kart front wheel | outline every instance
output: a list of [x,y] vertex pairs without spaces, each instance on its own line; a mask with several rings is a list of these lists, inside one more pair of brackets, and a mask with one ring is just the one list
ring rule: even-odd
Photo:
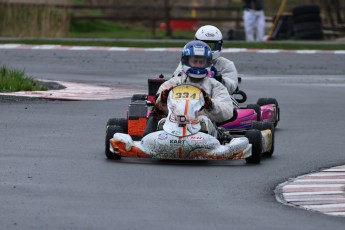
[[252,144],[252,155],[249,157],[245,159],[247,163],[256,164],[260,163],[261,159],[262,147],[262,139],[261,132],[258,130],[253,130],[255,129],[246,131],[245,136],[246,137],[248,138],[250,144]]
[[109,125],[111,126],[107,126],[106,130],[105,147],[105,154],[108,159],[117,159],[115,160],[121,159],[121,156],[114,153],[110,151],[110,140],[116,132],[117,133],[123,133],[123,129],[119,126],[113,125]]

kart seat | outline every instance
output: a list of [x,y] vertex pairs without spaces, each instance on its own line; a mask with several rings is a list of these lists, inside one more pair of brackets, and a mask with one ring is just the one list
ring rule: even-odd
[[163,130],[163,125],[165,124],[166,118],[165,116],[164,118],[160,119],[157,126],[157,128],[158,132],[159,130]]

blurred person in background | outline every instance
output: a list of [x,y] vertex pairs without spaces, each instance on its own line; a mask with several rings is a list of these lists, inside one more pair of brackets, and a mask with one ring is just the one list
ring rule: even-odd
[[[246,37],[246,41],[264,41],[265,29],[265,16],[263,8],[264,8],[264,0],[243,0],[244,5],[243,10],[243,15],[244,25]],[[255,37],[253,36],[256,35]]]

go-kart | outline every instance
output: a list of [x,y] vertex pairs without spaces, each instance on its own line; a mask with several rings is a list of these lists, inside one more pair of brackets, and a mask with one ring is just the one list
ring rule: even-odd
[[[247,94],[238,88],[231,96],[233,103],[236,108],[237,112],[237,119],[233,119],[232,121],[224,123],[221,126],[226,129],[248,129],[253,128],[253,124],[257,121],[268,122],[272,122],[275,128],[280,120],[280,108],[276,99],[274,98],[259,98],[255,104],[250,104],[243,106],[239,104],[246,102],[247,98]],[[155,96],[158,89],[161,84],[166,81],[166,80],[162,74],[157,78],[148,79],[148,94],[134,94],[132,97],[132,101],[147,101],[153,104],[155,100]],[[239,77],[237,82],[241,83],[242,79]]]
[[132,99],[126,119],[119,119],[115,118],[108,121],[106,128],[105,151],[107,158],[112,159],[121,159],[121,157],[153,158],[162,159],[195,160],[219,160],[244,159],[249,163],[260,163],[262,153],[272,154],[274,149],[274,131],[273,124],[269,122],[261,123],[257,125],[257,129],[249,130],[236,130],[233,132],[222,127],[216,127],[217,131],[217,137],[210,135],[198,113],[204,104],[204,99],[201,91],[198,87],[186,84],[175,86],[169,93],[167,103],[169,112],[167,117],[159,123],[157,130],[141,138],[142,132],[146,125],[147,107],[151,103],[145,104],[138,95]]

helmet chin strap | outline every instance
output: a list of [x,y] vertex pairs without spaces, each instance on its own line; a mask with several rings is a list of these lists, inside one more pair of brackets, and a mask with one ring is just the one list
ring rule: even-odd
[[191,76],[190,75],[187,71],[186,76],[186,77],[183,83],[186,83],[188,78],[189,78],[191,82],[197,82],[201,80],[202,79],[204,78],[195,78]]
[[186,77],[184,81],[185,84],[186,82],[189,77],[189,73],[186,73],[187,76]]
[[196,78],[190,77],[190,80],[192,83],[199,82],[203,79],[205,78]]

